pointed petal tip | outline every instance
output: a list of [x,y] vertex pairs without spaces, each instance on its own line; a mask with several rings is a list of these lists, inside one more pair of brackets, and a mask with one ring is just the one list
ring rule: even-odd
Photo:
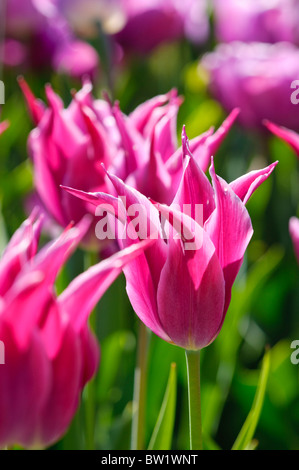
[[231,111],[231,112],[229,116],[230,116],[235,119],[236,118],[238,117],[241,112],[241,108],[237,107],[235,108]]
[[182,129],[181,138],[183,143],[188,139],[186,131],[186,126],[187,125],[183,124]]

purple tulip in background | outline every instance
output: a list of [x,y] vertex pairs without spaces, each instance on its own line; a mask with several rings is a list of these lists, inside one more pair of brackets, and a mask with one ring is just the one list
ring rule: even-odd
[[[34,97],[25,82],[21,79],[20,83],[26,97],[33,120],[37,126],[30,134],[28,146],[33,163],[35,186],[42,205],[50,217],[63,227],[67,226],[70,221],[78,222],[88,212],[94,213],[94,208],[82,201],[76,200],[61,189],[61,185],[73,187],[88,192],[110,192],[111,185],[107,186],[105,176],[101,164],[108,170],[151,198],[162,203],[170,203],[176,191],[182,171],[181,162],[181,149],[178,150],[176,132],[178,111],[181,101],[175,90],[147,101],[139,106],[128,116],[123,114],[118,105],[102,99],[93,100],[91,83],[86,83],[80,91],[76,93],[69,107],[65,109],[61,100],[48,85],[46,91],[48,108]],[[211,156],[214,155],[236,118],[238,111],[234,110],[217,131],[212,128],[202,135],[190,141],[190,147],[199,165],[203,171],[207,170]],[[89,232],[89,237],[84,241],[99,246],[92,226]]]
[[266,119],[294,130],[298,129],[298,110],[291,101],[292,90],[291,85],[299,75],[299,50],[293,45],[289,43],[268,44],[260,43],[247,43],[236,42],[227,44],[221,44],[217,46],[214,52],[208,53],[204,56],[201,63],[210,75],[210,91],[228,112],[236,107],[240,107],[240,121],[246,128],[263,130],[262,121]]
[[273,43],[283,41],[287,41],[295,44],[299,44],[299,4],[298,0],[228,0],[213,0],[213,6],[216,38],[220,42],[231,42],[235,41],[250,42],[258,42]]
[[122,7],[126,18],[126,22],[123,28],[115,36],[116,40],[126,49],[135,51],[141,53],[148,53],[161,43],[168,42],[180,39],[184,37],[195,43],[202,43],[207,39],[209,31],[209,25],[207,13],[207,4],[206,0],[187,0],[183,2],[176,0],[165,0],[162,2],[158,0],[122,0],[119,2]]
[[[170,206],[153,202],[112,174],[106,173],[119,199],[102,193],[90,194],[70,188],[65,188],[74,195],[96,205],[104,204],[106,208],[110,205],[110,212],[121,220],[125,225],[126,237],[121,236],[119,240],[121,246],[130,246],[138,236],[140,229],[146,230],[145,235],[156,238],[156,242],[143,254],[124,268],[127,284],[127,292],[134,310],[145,325],[161,338],[188,350],[197,350],[203,348],[212,342],[219,333],[229,306],[232,287],[242,263],[245,251],[253,233],[251,220],[245,205],[252,194],[272,172],[276,163],[262,170],[252,172],[229,184],[216,175],[213,162],[210,169],[212,185],[193,157],[184,130],[183,132],[183,171],[178,189]],[[146,228],[136,224],[130,209],[137,204],[146,220]],[[196,217],[196,207],[202,207],[202,216],[200,222]],[[189,209],[187,213],[183,213],[187,204]]]
[[86,75],[94,78],[98,72],[99,62],[98,55],[94,48],[87,43],[76,38],[70,26],[57,7],[56,0],[8,0],[6,8],[6,22],[4,46],[4,64],[11,66],[19,66],[38,69],[47,67],[51,67],[58,72],[67,74],[79,79]]
[[295,217],[292,217],[290,220],[289,225],[289,229],[292,240],[293,241],[294,249],[298,263],[299,263],[299,219]]
[[73,280],[60,296],[55,295],[54,284],[57,273],[84,235],[90,222],[85,218],[76,226],[67,228],[60,237],[37,252],[42,220],[33,213],[14,234],[4,252],[0,264],[0,293],[1,297],[0,316],[0,338],[5,348],[5,363],[0,366],[0,447],[18,444],[26,448],[41,448],[46,447],[58,440],[66,431],[77,409],[83,388],[96,372],[99,361],[99,348],[95,337],[88,328],[87,321],[91,311],[109,286],[120,273],[124,264],[140,254],[148,244],[148,241],[130,248],[91,268]]

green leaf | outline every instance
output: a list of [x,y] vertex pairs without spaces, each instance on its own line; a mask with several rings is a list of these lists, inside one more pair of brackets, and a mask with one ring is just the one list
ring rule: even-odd
[[253,438],[259,419],[262,409],[264,401],[269,374],[270,366],[270,351],[266,351],[263,361],[259,381],[256,392],[254,400],[252,407],[240,432],[231,450],[245,450],[251,448],[251,445]]
[[1,210],[1,206],[0,209],[0,254],[2,253],[6,246],[8,242],[6,227],[4,219]]
[[177,372],[176,364],[172,363],[171,365],[169,377],[167,386],[166,390],[159,415],[149,445],[148,450],[171,450],[171,446],[174,426],[176,406],[176,394]]

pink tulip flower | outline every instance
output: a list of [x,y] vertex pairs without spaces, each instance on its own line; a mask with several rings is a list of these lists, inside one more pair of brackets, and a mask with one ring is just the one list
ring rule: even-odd
[[120,7],[123,7],[123,11],[126,18],[126,22],[122,30],[115,35],[116,40],[127,50],[134,51],[143,54],[151,52],[153,49],[163,43],[178,40],[185,37],[195,43],[202,43],[207,39],[209,31],[209,27],[207,11],[207,2],[204,0],[187,0],[183,3],[177,0],[164,0],[163,2],[156,0],[120,0]]
[[293,91],[291,86],[299,75],[299,50],[292,43],[279,43],[275,44],[234,42],[226,44],[219,44],[214,51],[206,54],[201,61],[202,66],[206,69],[210,77],[209,82],[210,92],[222,105],[227,112],[237,107],[241,109],[239,119],[243,126],[248,129],[263,131],[262,121],[266,119],[294,130],[298,129],[298,109],[291,101]]
[[295,217],[292,217],[290,220],[289,225],[289,229],[292,240],[293,241],[294,249],[298,263],[299,263],[299,219]]
[[291,42],[295,44],[299,44],[299,17],[298,0],[272,0],[268,1],[262,0],[257,0],[253,1],[249,0],[227,0],[224,2],[221,0],[213,0],[216,35],[218,42],[231,42],[235,41],[250,42],[258,42],[273,43],[283,41]]
[[299,159],[299,134],[296,132],[287,128],[279,126],[269,121],[265,120],[264,123],[267,128],[275,135],[283,140],[294,150],[298,157]]
[[92,309],[112,282],[119,274],[124,264],[140,254],[149,242],[132,247],[91,268],[73,280],[63,293],[57,297],[54,288],[55,278],[60,268],[76,247],[88,228],[89,222],[85,217],[77,226],[70,227],[57,239],[44,247],[37,253],[38,244],[42,220],[33,213],[22,225],[12,237],[0,261],[0,341],[4,345],[5,361],[0,366],[0,448],[17,444],[27,448],[44,448],[56,442],[66,431],[77,409],[83,388],[96,372],[99,361],[99,347],[95,337],[88,328],[87,321]]
[[262,170],[254,171],[247,174],[229,184],[216,175],[213,161],[210,170],[212,185],[193,157],[184,130],[183,132],[183,150],[184,168],[178,189],[170,206],[159,204],[150,200],[115,176],[107,172],[108,178],[113,185],[119,198],[100,193],[87,193],[69,188],[65,188],[74,195],[96,205],[102,206],[122,223],[125,228],[117,230],[120,246],[129,246],[139,238],[148,237],[156,239],[156,243],[137,259],[124,268],[127,284],[127,292],[134,310],[145,325],[161,338],[188,350],[198,350],[207,346],[214,340],[220,331],[230,303],[232,287],[242,263],[245,252],[253,233],[251,220],[245,205],[253,193],[272,172],[276,163]]
[[[28,145],[33,164],[35,187],[42,204],[52,218],[61,226],[66,227],[71,220],[78,222],[86,212],[94,213],[94,209],[84,201],[74,200],[71,196],[61,189],[61,185],[74,187],[87,192],[109,192],[114,189],[106,180],[101,163],[111,172],[147,196],[163,203],[170,203],[175,193],[182,172],[181,161],[181,148],[178,148],[176,134],[178,110],[182,100],[174,90],[151,99],[140,105],[128,117],[122,113],[118,103],[113,104],[106,100],[101,99],[93,100],[91,84],[87,82],[80,91],[76,93],[69,107],[65,109],[61,100],[48,85],[46,89],[48,107],[35,98],[25,82],[21,79],[20,83],[27,100],[31,115],[37,127],[30,134]],[[203,171],[207,170],[211,156],[214,155],[236,118],[239,110],[234,110],[215,133],[213,127],[202,135],[190,141],[190,147],[199,165]],[[94,236],[94,227],[91,227],[86,243],[99,245]]]

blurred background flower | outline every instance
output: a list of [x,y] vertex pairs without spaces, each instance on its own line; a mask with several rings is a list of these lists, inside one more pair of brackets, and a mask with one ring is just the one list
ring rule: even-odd
[[290,219],[290,223],[289,227],[291,236],[293,241],[295,253],[299,264],[299,219],[295,217],[294,217]]
[[59,72],[79,78],[87,74],[93,78],[98,71],[99,62],[97,52],[88,44],[76,38],[70,26],[60,12],[55,1],[47,0],[38,1],[32,0],[8,0],[1,8],[6,9],[4,26],[5,36],[2,44],[4,64],[15,67],[24,71],[33,67],[38,71],[50,67]]
[[218,45],[214,51],[204,56],[202,60],[202,64],[210,74],[209,83],[211,92],[227,111],[231,111],[234,107],[240,107],[240,122],[249,129],[263,129],[263,120],[267,119],[294,130],[298,128],[298,110],[291,101],[291,85],[299,74],[299,51],[294,45],[287,43],[270,44],[233,42],[233,43]]
[[215,31],[216,38],[218,42],[231,42],[235,41],[250,42],[257,42],[274,43],[282,41],[287,41],[299,45],[299,4],[298,0],[257,0],[253,2],[249,0],[244,0],[241,2],[237,0],[229,0],[225,2],[218,0],[212,0],[214,9]]
[[0,267],[1,287],[0,335],[5,348],[5,367],[0,368],[0,411],[1,415],[0,434],[0,447],[18,445],[28,448],[45,448],[59,439],[67,430],[79,404],[83,388],[96,372],[99,362],[99,347],[96,339],[88,326],[88,319],[95,305],[108,287],[120,273],[123,265],[141,252],[145,245],[137,246],[118,254],[100,265],[95,266],[73,280],[58,298],[55,294],[54,283],[58,273],[67,259],[75,249],[87,230],[89,222],[86,218],[75,227],[70,227],[57,239],[41,249],[37,254],[42,218],[33,213],[12,237],[3,254]]

